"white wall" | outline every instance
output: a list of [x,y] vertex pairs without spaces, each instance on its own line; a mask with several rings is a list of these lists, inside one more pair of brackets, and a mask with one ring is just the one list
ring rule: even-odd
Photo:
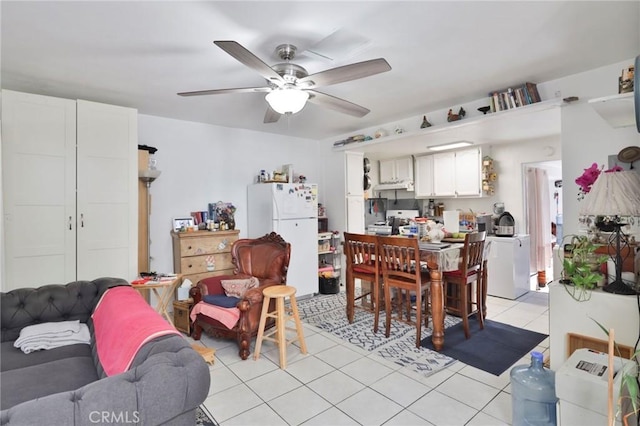
[[318,145],[316,141],[171,119],[139,114],[139,143],[159,148],[155,155],[161,175],[150,187],[152,201],[150,222],[152,270],[159,272],[173,272],[173,260],[170,233],[173,217],[188,217],[191,211],[207,210],[208,203],[220,201],[231,202],[237,207],[235,228],[240,230],[240,237],[246,237],[247,219],[247,186],[254,182],[261,169],[272,171],[286,164],[294,164],[294,172],[304,174],[310,182],[320,182],[319,197],[322,203],[324,192],[322,185],[322,164],[318,160]]
[[633,63],[633,58],[615,64],[537,85],[543,97],[560,91],[562,97],[578,96],[580,100],[562,107],[562,157],[563,201],[563,235],[578,233],[578,213],[580,204],[577,199],[578,188],[574,180],[582,174],[583,170],[595,162],[606,167],[608,162],[608,156],[617,154],[623,147],[640,145],[640,135],[634,126],[614,129],[596,113],[594,109],[587,103],[589,99],[618,94],[618,79],[623,68]]

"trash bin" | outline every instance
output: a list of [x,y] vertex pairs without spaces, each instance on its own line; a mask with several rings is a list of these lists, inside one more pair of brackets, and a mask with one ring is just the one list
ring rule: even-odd
[[340,292],[339,283],[339,278],[335,277],[325,277],[319,276],[319,294],[336,294]]

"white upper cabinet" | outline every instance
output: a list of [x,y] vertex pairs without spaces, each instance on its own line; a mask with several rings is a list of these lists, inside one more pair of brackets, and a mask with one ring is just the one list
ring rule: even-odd
[[482,194],[481,189],[481,155],[480,148],[464,150],[455,152],[455,170],[456,196],[479,196]]
[[380,160],[380,183],[410,182],[414,182],[413,158],[410,156],[397,158],[396,159]]
[[444,197],[481,196],[481,148],[474,148],[451,152],[444,152],[430,155],[416,156],[416,173],[415,192],[417,198]]
[[357,196],[364,197],[364,153],[358,152],[345,152],[346,181],[346,196]]
[[434,163],[433,171],[434,175],[433,179],[434,195],[444,197],[455,197],[456,193],[455,159],[455,153],[453,152],[437,153],[433,155]]
[[433,155],[424,155],[415,157],[415,196],[418,198],[422,197],[427,198],[434,195],[433,169],[434,165]]

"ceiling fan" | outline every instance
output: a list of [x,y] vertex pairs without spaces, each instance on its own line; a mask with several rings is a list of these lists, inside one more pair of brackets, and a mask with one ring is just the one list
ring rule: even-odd
[[316,88],[354,80],[389,71],[391,67],[385,59],[381,58],[355,63],[330,69],[309,75],[304,68],[289,61],[295,57],[296,46],[289,44],[279,45],[276,49],[278,56],[285,62],[270,66],[241,45],[234,41],[214,41],[215,44],[237,60],[257,72],[266,79],[268,85],[261,87],[219,89],[185,92],[177,93],[181,96],[191,96],[236,93],[249,93],[254,92],[267,93],[266,98],[268,106],[264,119],[264,123],[276,123],[282,114],[293,114],[298,112],[303,108],[307,101],[343,113],[358,117],[362,117],[369,113],[369,109],[342,99],[316,90]]

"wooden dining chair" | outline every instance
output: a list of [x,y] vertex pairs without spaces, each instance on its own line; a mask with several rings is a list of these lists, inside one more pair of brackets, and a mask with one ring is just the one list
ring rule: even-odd
[[[374,314],[374,332],[378,331],[380,304],[380,295],[382,282],[377,241],[376,235],[367,235],[344,232],[344,251],[346,258],[346,289],[347,301],[346,312],[349,323],[353,323],[354,317],[354,311],[357,306],[356,302],[367,297],[371,299],[370,307]],[[359,279],[370,283],[369,290],[361,292],[357,297],[355,293],[355,279]]]
[[[422,321],[423,315],[425,327],[428,326],[429,313],[428,308],[430,281],[428,268],[421,268],[419,245],[417,238],[388,237],[378,236],[378,243],[381,258],[385,305],[386,323],[385,337],[389,337],[392,314],[392,305],[394,301],[397,308],[397,319],[402,320],[403,311],[406,307],[407,319],[404,321],[416,325],[416,347],[420,348]],[[411,321],[410,314],[413,310],[411,306],[403,304],[415,294],[415,322]],[[393,302],[391,295],[393,290],[398,291]]]
[[[455,271],[444,271],[443,276],[445,283],[445,307],[447,313],[462,317],[465,337],[470,338],[468,318],[471,314],[476,313],[481,329],[484,329],[483,303],[485,290],[483,285],[484,281],[483,276],[484,248],[487,231],[467,233],[461,255],[461,268]],[[475,293],[475,301],[472,299]]]

